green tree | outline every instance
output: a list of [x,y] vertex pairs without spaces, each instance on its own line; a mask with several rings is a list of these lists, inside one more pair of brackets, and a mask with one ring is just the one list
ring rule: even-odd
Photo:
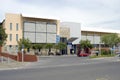
[[29,49],[31,46],[31,41],[28,39],[23,39],[25,38],[21,39],[18,41],[19,49],[20,51],[22,48],[22,46],[23,44],[25,49]]
[[40,53],[41,49],[45,46],[42,44],[33,44],[32,48],[35,50],[35,54],[39,55],[38,54],[37,48],[38,49]]
[[102,36],[101,38],[101,42],[102,42],[110,47],[114,47],[113,46],[118,44],[120,41],[120,37],[119,39],[118,34],[114,33],[110,34],[107,34]]
[[37,50],[38,48],[39,51],[39,53],[44,46],[43,45],[43,44],[35,44]]
[[50,43],[47,43],[45,46],[46,49],[49,49],[48,54],[48,56],[51,52],[52,47],[53,49],[54,44]]
[[59,42],[59,43],[55,45],[56,53],[59,48],[60,52],[61,50],[65,49],[67,45],[65,43]]
[[0,46],[2,46],[5,42],[7,38],[7,33],[6,35],[5,30],[1,25],[0,28]]
[[81,48],[84,48],[82,49],[87,48],[88,48],[92,49],[93,47],[89,40],[81,40],[80,43]]
[[92,50],[93,46],[90,42],[89,40],[81,40],[80,43],[80,48],[84,49],[85,53],[89,53],[90,51],[91,48]]

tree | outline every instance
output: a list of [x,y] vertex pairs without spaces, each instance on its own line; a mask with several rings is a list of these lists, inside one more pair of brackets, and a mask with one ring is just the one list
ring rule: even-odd
[[20,49],[21,51],[23,44],[25,49],[29,49],[31,46],[31,41],[28,39],[23,39],[25,38],[21,39],[18,41],[19,49],[19,51]]
[[51,48],[53,48],[54,44],[50,43],[47,43],[45,46],[45,48],[49,49],[48,54],[48,55],[51,54]]
[[93,49],[91,48],[93,47],[89,40],[81,40],[80,43],[81,48],[84,48],[82,49],[87,48]]
[[0,28],[0,46],[2,46],[5,42],[7,38],[7,33],[6,35],[5,30],[1,25]]
[[85,53],[89,53],[90,51],[88,50],[93,48],[93,47],[89,40],[81,40],[80,43],[80,48],[84,49]]
[[107,34],[102,36],[101,38],[101,42],[102,42],[110,47],[114,47],[113,46],[118,44],[120,41],[120,37],[119,39],[118,34],[114,33],[110,34]]
[[56,51],[57,52],[58,48],[61,52],[61,50],[65,49],[67,45],[65,43],[59,42],[59,43],[55,45]]
[[35,44],[36,49],[40,50],[38,51],[40,52],[43,47],[43,44]]
[[[33,44],[32,48],[35,50],[39,49],[37,50],[39,50],[39,53],[44,46],[42,45],[44,44]],[[38,51],[37,51],[34,53],[38,55]]]

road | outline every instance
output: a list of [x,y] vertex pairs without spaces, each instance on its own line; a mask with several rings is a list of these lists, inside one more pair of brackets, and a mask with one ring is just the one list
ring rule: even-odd
[[25,68],[16,70],[10,70],[0,71],[0,80],[120,80],[120,61],[115,60],[114,58],[106,59],[95,59],[81,58],[74,56],[66,56],[64,57],[40,57],[40,61],[32,64],[33,65],[26,66]]

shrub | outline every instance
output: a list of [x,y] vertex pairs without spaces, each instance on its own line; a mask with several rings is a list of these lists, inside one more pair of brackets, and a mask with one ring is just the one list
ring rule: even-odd
[[111,51],[110,50],[106,50],[102,49],[101,51],[101,55],[111,55]]

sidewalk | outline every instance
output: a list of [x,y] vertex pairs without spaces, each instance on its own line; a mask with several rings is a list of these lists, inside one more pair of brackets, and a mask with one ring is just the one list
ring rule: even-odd
[[116,56],[114,57],[106,57],[94,58],[90,59],[93,60],[100,60],[104,59],[107,60],[120,61],[120,58]]
[[10,63],[6,62],[2,62],[4,63],[0,62],[0,70],[7,70],[20,69],[25,67],[26,66],[32,64],[29,62],[19,62],[13,61],[15,62],[8,62]]
[[47,55],[43,56],[45,55],[39,56],[37,57],[67,57],[74,56],[78,56],[76,54],[74,55],[48,55],[50,56]]

